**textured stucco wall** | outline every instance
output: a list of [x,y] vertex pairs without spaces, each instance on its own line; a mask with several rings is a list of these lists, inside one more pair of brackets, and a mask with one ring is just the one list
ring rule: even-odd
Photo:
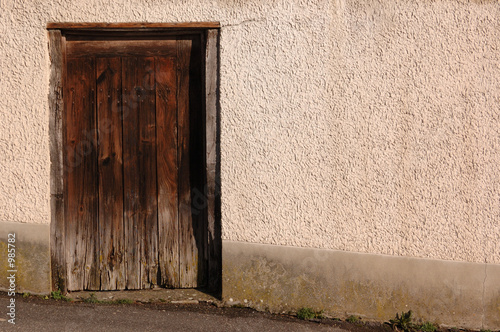
[[222,184],[222,216],[223,238],[230,240],[479,262],[500,263],[500,5],[498,1],[402,1],[398,0],[308,1],[289,0],[197,1],[39,1],[2,0],[0,15],[0,188],[0,221],[39,223],[50,223],[49,184],[50,177],[48,101],[49,68],[46,22],[135,22],[218,21],[222,23],[220,51]]

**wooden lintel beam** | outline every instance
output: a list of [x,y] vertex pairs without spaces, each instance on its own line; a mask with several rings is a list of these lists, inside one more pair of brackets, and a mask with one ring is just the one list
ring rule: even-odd
[[65,22],[51,22],[47,24],[47,29],[56,29],[67,30],[71,29],[80,30],[88,30],[111,29],[123,29],[138,30],[175,28],[178,29],[215,29],[220,28],[220,22],[188,22],[166,23],[148,23],[144,22],[140,23],[136,22],[132,23],[87,23]]

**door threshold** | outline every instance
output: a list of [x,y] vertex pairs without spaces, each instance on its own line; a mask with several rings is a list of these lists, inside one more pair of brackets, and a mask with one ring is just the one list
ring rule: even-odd
[[194,304],[202,302],[217,303],[221,301],[208,291],[203,289],[179,289],[155,288],[154,289],[138,290],[124,290],[102,291],[78,291],[70,292],[65,296],[75,301],[79,301],[93,303],[131,303],[135,302],[146,303],[167,303],[190,304]]

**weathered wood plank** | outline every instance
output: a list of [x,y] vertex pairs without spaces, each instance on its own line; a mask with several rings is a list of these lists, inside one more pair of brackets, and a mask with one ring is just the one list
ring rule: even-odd
[[207,242],[206,208],[205,177],[204,167],[205,163],[204,128],[203,108],[204,104],[202,76],[203,77],[202,67],[203,56],[200,36],[193,36],[192,43],[191,57],[189,69],[189,105],[189,128],[190,142],[189,146],[190,162],[191,194],[192,216],[192,220],[198,253],[197,280],[197,287],[205,287],[207,283],[207,275],[208,251],[206,250]]
[[198,139],[203,134],[200,126],[201,116],[201,101],[199,40],[193,39],[178,39],[178,147],[179,177],[179,231],[180,287],[186,288],[203,286],[205,281],[205,269],[206,261],[204,255],[203,245],[204,241],[203,206],[193,206],[193,197],[203,198],[203,192],[199,189],[200,179],[203,175],[203,146]]
[[47,24],[47,29],[140,29],[163,28],[171,28],[194,29],[212,29],[221,27],[219,22],[189,22],[167,23],[150,23],[146,22],[128,23],[85,23],[63,22],[51,22]]
[[67,41],[67,53],[68,57],[78,57],[97,56],[104,57],[109,56],[113,57],[126,56],[155,56],[159,55],[166,56],[176,56],[176,40],[172,38],[171,39],[153,40],[140,40],[134,39],[130,40],[126,39],[122,40],[85,40]]
[[157,166],[158,188],[158,220],[159,242],[159,264],[161,279],[158,284],[168,287],[179,287],[179,243],[177,185],[178,180],[177,169],[177,64],[175,58],[163,58],[156,58],[156,113],[157,135]]
[[157,284],[158,243],[156,169],[156,136],[155,113],[154,72],[154,58],[142,57],[128,57],[122,59],[122,83],[124,99],[123,114],[124,206],[125,240],[126,257],[127,289],[149,288],[152,283]]
[[68,290],[99,289],[99,268],[97,250],[98,246],[97,211],[97,179],[95,175],[97,170],[96,141],[95,84],[95,70],[93,58],[72,59],[67,58],[67,75],[65,87],[65,122],[66,126],[65,141],[65,171],[64,175],[65,203],[65,235],[66,257],[68,276]]
[[59,30],[52,30],[48,32],[49,36],[49,56],[51,61],[49,100],[50,119],[49,123],[50,139],[51,179],[50,185],[51,195],[51,263],[52,289],[55,290],[59,289],[66,294],[67,290],[66,283],[64,228],[64,212],[63,149],[63,120],[64,108],[63,95],[64,55],[64,40]]
[[140,132],[138,126],[140,119],[140,114],[138,108],[138,98],[136,88],[137,74],[136,72],[137,58],[122,58],[122,65],[123,112],[123,158],[124,188],[124,219],[125,251],[126,273],[126,289],[141,289],[141,253],[142,255],[141,246],[143,239],[144,228],[141,216],[141,210],[139,186],[139,152]]
[[179,37],[186,35],[201,35],[205,32],[203,30],[175,29],[163,29],[160,28],[156,29],[106,29],[80,30],[76,29],[72,30],[63,30],[63,34],[67,42],[80,41],[87,41],[132,40],[155,40],[159,42],[166,40],[175,40]]
[[186,288],[197,286],[198,249],[196,245],[196,240],[192,221],[191,206],[191,184],[190,180],[189,135],[189,68],[191,57],[192,40],[186,39],[179,39],[178,42],[178,141],[178,156],[179,170],[178,174],[179,180],[178,188],[179,194],[179,255],[180,283],[179,287]]
[[124,233],[123,216],[123,178],[121,104],[121,60],[118,56],[114,58],[96,58],[97,90],[98,143],[99,210],[100,278],[101,290],[125,289]]
[[217,178],[218,132],[218,78],[217,74],[218,66],[218,36],[219,30],[211,29],[206,32],[205,63],[205,149],[206,167],[205,172],[206,180],[207,224],[207,231],[208,241],[207,245],[208,253],[208,277],[209,287],[212,291],[221,292],[222,282],[220,277],[222,273],[222,266],[221,261],[222,251],[220,218],[217,214],[216,198],[220,196],[219,189],[219,182]]
[[141,79],[137,84],[143,88],[144,94],[139,106],[141,117],[141,122],[139,123],[141,134],[141,142],[139,153],[142,159],[140,172],[140,176],[143,176],[140,188],[142,195],[142,202],[144,214],[145,232],[143,255],[143,264],[142,283],[143,287],[149,287],[153,284],[157,284],[158,268],[158,242],[157,175],[156,118],[155,68],[155,62],[153,57],[145,57],[139,59],[138,70],[141,74]]

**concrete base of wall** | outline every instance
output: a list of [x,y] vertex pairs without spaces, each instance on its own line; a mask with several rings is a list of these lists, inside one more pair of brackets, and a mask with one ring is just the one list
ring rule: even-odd
[[[246,304],[257,309],[279,312],[296,311],[303,307],[310,307],[333,317],[345,318],[350,315],[357,315],[366,320],[385,321],[394,317],[397,312],[412,310],[415,318],[448,326],[478,329],[500,330],[500,265],[458,262],[346,252],[331,250],[290,247],[223,241],[223,299],[228,302]],[[0,290],[7,291],[9,287],[7,254],[9,233],[16,233],[16,292],[22,293],[45,294],[51,292],[50,273],[50,225],[24,224],[3,222],[0,226],[0,250],[3,254],[0,269]]]
[[[15,278],[16,292],[21,293],[28,292],[34,294],[45,294],[50,293],[51,289],[50,276],[50,226],[46,225],[0,222],[0,253],[1,257],[0,276],[0,290],[8,291],[10,285],[8,277],[12,274],[15,274]],[[12,273],[8,263],[8,234],[15,234],[15,253],[16,272]]]
[[237,303],[246,304],[257,309],[265,309],[275,312],[296,311],[302,307],[309,307],[315,310],[322,310],[331,317],[345,318],[350,315],[357,315],[366,320],[387,321],[399,312],[412,310],[415,318],[440,324],[445,326],[478,329],[500,329],[500,265],[470,263],[346,252],[331,250],[290,247],[223,241],[223,300]]

